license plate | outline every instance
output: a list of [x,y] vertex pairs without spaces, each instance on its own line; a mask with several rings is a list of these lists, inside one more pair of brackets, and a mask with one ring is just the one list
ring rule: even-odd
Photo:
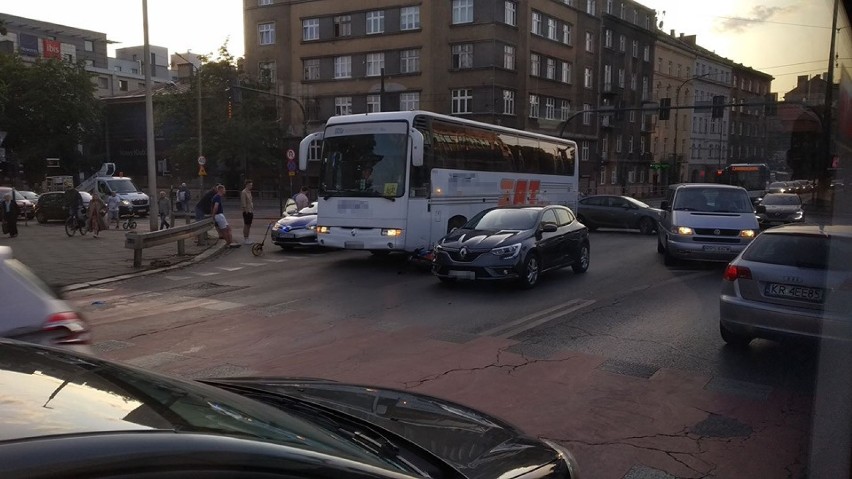
[[295,234],[293,233],[283,233],[279,235],[282,238],[290,239],[295,238]]
[[802,300],[814,302],[823,302],[824,290],[819,288],[814,288],[774,283],[768,283],[765,287],[765,295],[773,297],[785,298]]
[[706,245],[702,247],[705,252],[710,252],[729,253],[732,249],[728,246]]
[[475,272],[469,271],[465,271],[451,270],[448,272],[448,276],[460,279],[473,280],[476,278]]

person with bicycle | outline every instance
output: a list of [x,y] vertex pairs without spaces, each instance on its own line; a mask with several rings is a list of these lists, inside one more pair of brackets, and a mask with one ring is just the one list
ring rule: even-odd
[[84,203],[81,193],[73,186],[67,189],[64,196],[66,206],[68,209],[68,218],[74,217],[78,221],[83,221],[84,217]]

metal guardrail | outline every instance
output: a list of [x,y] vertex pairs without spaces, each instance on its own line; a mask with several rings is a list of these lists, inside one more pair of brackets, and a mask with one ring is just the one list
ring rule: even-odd
[[125,248],[134,250],[134,254],[133,267],[141,267],[142,255],[143,249],[155,246],[177,242],[178,254],[181,255],[185,254],[185,240],[195,238],[204,235],[206,241],[206,232],[214,225],[212,217],[195,222],[162,230],[150,232],[126,232]]

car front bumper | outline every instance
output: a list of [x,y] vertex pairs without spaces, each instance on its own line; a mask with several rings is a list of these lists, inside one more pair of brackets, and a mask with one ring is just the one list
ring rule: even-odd
[[469,261],[461,261],[453,258],[457,253],[451,250],[436,250],[433,258],[432,273],[436,276],[444,278],[474,280],[498,280],[515,279],[522,275],[522,266],[523,250],[517,257],[509,259],[502,259],[488,252],[472,253],[477,256]]
[[303,229],[292,230],[285,232],[273,229],[270,234],[274,244],[281,246],[318,246],[316,231],[315,230]]
[[674,240],[669,236],[666,242],[666,248],[670,255],[678,259],[687,260],[715,262],[729,262],[745,249],[748,243],[709,243],[698,241],[694,241],[691,236],[684,240]]

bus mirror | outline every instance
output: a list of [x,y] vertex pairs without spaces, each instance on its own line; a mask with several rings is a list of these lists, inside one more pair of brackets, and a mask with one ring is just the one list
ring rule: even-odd
[[422,133],[415,129],[410,130],[411,150],[411,161],[412,165],[418,167],[423,165],[423,159],[424,137]]
[[307,170],[308,155],[311,150],[311,143],[317,141],[322,141],[323,137],[323,132],[317,132],[308,135],[300,142],[299,151],[299,169],[303,171]]

